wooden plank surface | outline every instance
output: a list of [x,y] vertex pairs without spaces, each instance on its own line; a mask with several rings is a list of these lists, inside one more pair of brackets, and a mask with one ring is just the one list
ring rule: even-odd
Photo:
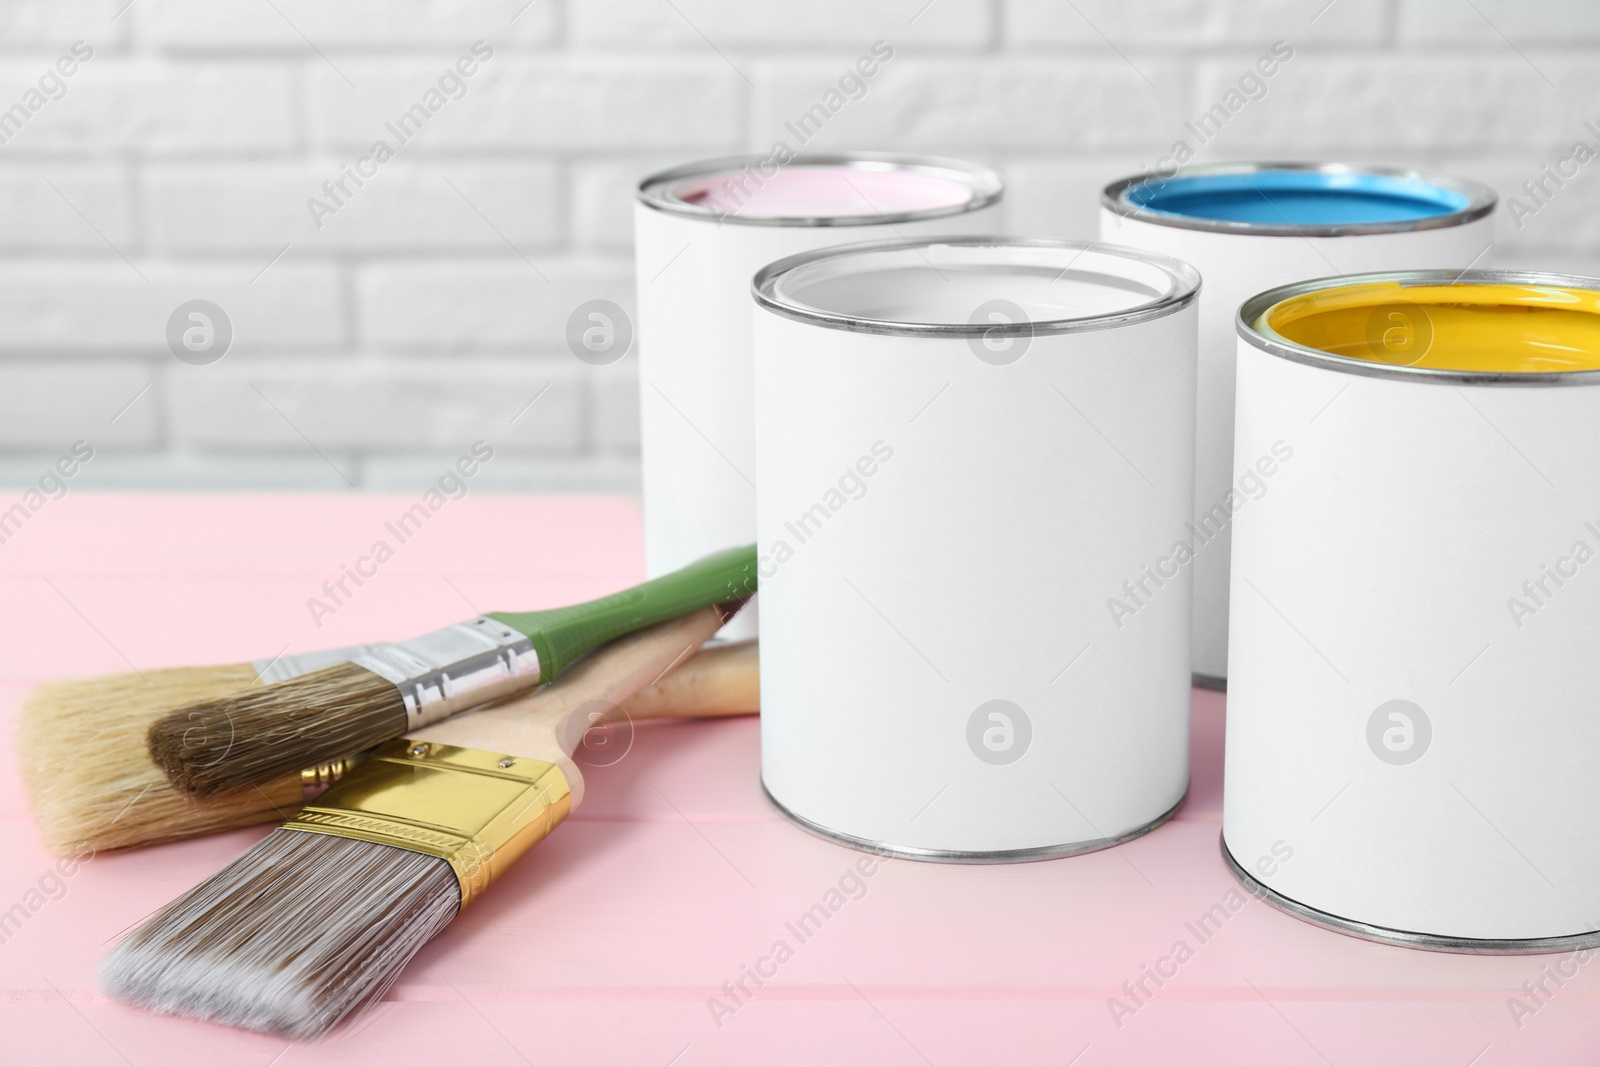
[[[1195,692],[1193,781],[1187,805],[1166,828],[1114,850],[1046,863],[971,868],[890,860],[855,882],[856,854],[797,830],[759,792],[757,722],[643,724],[622,761],[589,770],[586,806],[421,954],[377,1012],[309,1047],[126,1008],[100,997],[93,978],[98,959],[117,934],[227,861],[265,831],[253,830],[95,859],[53,882],[15,773],[0,775],[0,909],[43,900],[0,941],[0,1061],[67,1064],[557,1063],[568,1064],[1079,1064],[1576,1064],[1600,1061],[1600,967],[1587,960],[1531,1014],[1514,1017],[1508,1004],[1560,957],[1464,958],[1377,946],[1324,932],[1250,901],[1202,943],[1188,925],[1235,888],[1219,857],[1223,699]],[[480,610],[536,608],[596,595],[640,578],[638,514],[626,498],[477,496],[451,502],[318,626],[308,603],[414,502],[402,496],[179,496],[75,494],[45,507],[0,549],[0,712],[9,749],[18,694],[37,679],[192,663],[227,662],[422,631]],[[1137,1004],[1124,989],[1183,939],[1194,955]],[[782,940],[793,954],[750,996],[726,991]],[[836,887],[846,903],[804,942],[787,925]]]

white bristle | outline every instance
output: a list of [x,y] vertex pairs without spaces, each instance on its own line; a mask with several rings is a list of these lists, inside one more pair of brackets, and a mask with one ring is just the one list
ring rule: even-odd
[[459,909],[460,887],[452,867],[443,860],[393,847],[321,834],[279,829],[252,847],[221,871],[156,913],[113,949],[101,966],[101,985],[111,997],[163,1013],[191,1016],[296,1039],[318,1038],[351,1014],[377,1002],[421,947],[449,924]]

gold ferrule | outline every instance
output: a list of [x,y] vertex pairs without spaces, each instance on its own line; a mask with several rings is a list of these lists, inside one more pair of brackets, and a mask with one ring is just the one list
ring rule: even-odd
[[304,769],[301,773],[302,803],[308,803],[322,794],[362,760],[362,754]]
[[461,885],[461,907],[465,907],[501,874],[542,839],[571,812],[568,780],[557,765],[544,761],[447,745],[399,739],[385,744],[283,826],[287,829],[362,840],[438,857],[450,863]]

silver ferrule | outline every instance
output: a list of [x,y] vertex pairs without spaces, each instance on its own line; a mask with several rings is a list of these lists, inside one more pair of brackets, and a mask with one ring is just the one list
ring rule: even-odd
[[409,731],[448,718],[455,713],[537,685],[541,672],[538,657],[528,637],[484,616],[478,617],[404,642],[375,646],[350,661],[394,683],[406,705]]
[[274,684],[328,667],[355,660],[359,656],[385,646],[374,644],[366,644],[336,649],[321,650],[292,655],[282,655],[274,659],[253,661],[252,666],[263,684]]

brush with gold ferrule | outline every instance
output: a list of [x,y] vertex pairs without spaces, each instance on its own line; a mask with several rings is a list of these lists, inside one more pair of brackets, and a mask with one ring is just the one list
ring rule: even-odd
[[155,720],[148,731],[149,755],[179,790],[201,798],[248,787],[286,774],[340,760],[463,711],[552,680],[583,653],[629,633],[707,606],[749,598],[756,588],[756,551],[751,546],[722,552],[622,592],[574,606],[526,613],[492,613],[401,643],[372,647],[347,662],[272,684],[192,703]]
[[113,949],[101,966],[101,986],[116,999],[162,1012],[203,1018],[297,1039],[315,1038],[380,998],[416,952],[579,805],[584,782],[572,757],[595,709],[622,705],[711,637],[724,618],[709,608],[624,638],[537,693],[424,728],[383,746],[312,804],[215,875],[153,915]]
[[[136,699],[174,684],[193,694],[190,683],[168,679],[183,671],[149,671],[146,680],[130,673],[120,687],[101,682],[93,699],[54,691],[76,683],[55,683],[39,688],[23,706],[18,751],[30,804],[46,847],[58,855],[81,855],[154,844],[269,822],[281,822],[347,770],[353,759],[286,774],[251,787],[199,799],[177,791],[149,757],[146,734],[152,719],[164,713],[164,708],[151,709]],[[759,710],[757,651],[754,642],[707,647],[623,705],[630,718],[752,714]],[[120,690],[128,693],[128,700],[105,699]]]

